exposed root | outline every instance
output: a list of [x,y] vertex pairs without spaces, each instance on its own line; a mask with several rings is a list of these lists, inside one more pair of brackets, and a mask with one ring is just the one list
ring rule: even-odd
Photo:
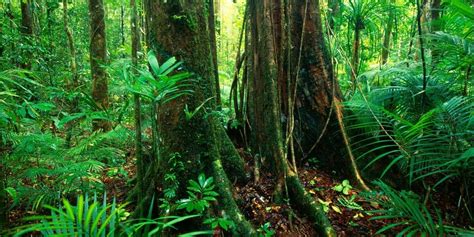
[[251,224],[245,219],[244,215],[240,212],[238,207],[233,197],[230,183],[224,170],[221,162],[219,159],[215,159],[212,163],[211,175],[214,177],[216,185],[217,190],[216,190],[219,194],[218,201],[219,199],[219,205],[218,209],[222,212],[223,215],[234,222],[235,226],[233,230],[233,236],[255,236],[256,233]]
[[290,201],[293,207],[301,213],[307,216],[314,224],[315,228],[321,236],[334,237],[337,235],[323,209],[310,194],[306,192],[298,177],[294,173],[290,173],[286,179]]
[[219,152],[223,165],[223,167],[228,177],[233,180],[235,179],[243,183],[247,182],[249,176],[246,171],[244,167],[245,162],[241,156],[240,156],[232,142],[229,138],[225,132],[224,128],[221,126],[215,126],[217,135],[217,139],[216,140],[219,144]]

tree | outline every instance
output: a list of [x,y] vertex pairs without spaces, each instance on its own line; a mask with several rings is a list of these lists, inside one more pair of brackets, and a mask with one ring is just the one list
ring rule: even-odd
[[21,25],[20,29],[23,34],[31,36],[34,32],[33,27],[33,19],[32,4],[32,0],[22,0],[20,5],[21,11]]
[[[90,58],[92,81],[92,97],[100,110],[107,110],[109,106],[107,74],[104,66],[107,62],[107,50],[105,26],[105,14],[103,0],[89,0],[90,30]],[[111,129],[111,125],[109,121],[97,119],[93,121],[93,130],[100,130],[107,131]]]
[[382,49],[381,58],[381,65],[383,65],[387,63],[388,57],[389,55],[391,38],[394,24],[395,24],[395,4],[394,0],[390,0],[389,6],[388,7],[389,12],[387,20],[386,27],[384,32]]
[[[188,180],[196,177],[200,171],[206,172],[206,176],[213,177],[216,182],[216,190],[219,194],[219,208],[231,220],[236,224],[235,235],[244,236],[252,235],[253,229],[240,212],[233,198],[228,177],[232,178],[244,175],[243,163],[212,111],[216,109],[214,75],[214,69],[211,56],[211,47],[208,20],[205,14],[205,3],[201,1],[150,1],[145,4],[147,14],[150,46],[155,50],[162,61],[173,55],[184,62],[184,69],[195,74],[192,90],[194,91],[192,95],[179,98],[161,106],[159,110],[159,132],[161,141],[159,145],[160,160],[153,160],[147,173],[146,180],[153,180],[146,191],[148,200],[152,197],[155,189],[162,181],[161,176],[166,169],[168,159],[174,154],[179,154],[179,159],[185,166],[185,171],[178,175],[180,183],[184,184]],[[192,118],[187,118],[184,112],[185,108],[196,112]],[[184,194],[184,186],[177,193]],[[204,104],[202,109],[197,108]]]
[[[63,24],[65,33],[67,37],[68,47],[70,55],[70,68],[72,76],[68,83],[68,88],[70,92],[74,92],[79,85],[79,75],[77,69],[76,49],[75,44],[74,37],[71,28],[69,27],[68,12],[68,0],[63,0]],[[77,98],[73,98],[70,107],[70,112],[73,113],[77,112],[78,106],[78,102]],[[68,132],[66,140],[69,146],[72,134],[72,124],[68,124]]]
[[[134,108],[135,130],[135,151],[137,163],[137,187],[139,191],[145,190],[143,177],[146,171],[145,167],[145,163],[143,155],[142,142],[142,133],[141,102],[139,93],[134,93]],[[131,53],[132,63],[134,67],[138,67],[138,53],[140,42],[140,35],[138,21],[137,8],[136,0],[130,0],[131,16]],[[137,193],[138,199],[137,197],[139,203],[144,199],[142,191]],[[142,213],[136,213],[141,216]],[[133,68],[133,74],[135,71]]]
[[[288,163],[287,154],[294,155],[294,150],[290,150],[296,114],[303,113],[304,107],[298,107],[296,113],[293,106],[297,104],[315,109],[307,114],[318,112],[327,117],[332,98],[330,77],[332,73],[329,60],[322,60],[328,56],[324,52],[324,43],[322,35],[322,28],[319,14],[319,2],[315,0],[309,1],[291,1],[285,6],[282,1],[263,0],[263,1],[249,0],[250,18],[250,48],[247,54],[251,56],[249,60],[250,75],[251,79],[249,93],[249,113],[254,149],[264,160],[264,168],[276,173],[277,181],[275,194],[277,198],[284,195],[283,188],[286,187],[292,206],[308,216],[322,236],[327,236],[335,235],[334,231],[321,208],[305,191],[296,174],[296,163],[291,167]],[[281,121],[282,117],[286,118],[287,129],[284,135]],[[300,71],[305,73],[302,86],[298,85]],[[297,97],[297,91],[301,94],[306,94],[307,97]],[[301,116],[306,120],[308,116]],[[299,92],[303,89],[308,91]]]
[[215,18],[215,5],[214,0],[208,0],[208,21],[210,37],[211,49],[212,54],[212,58],[214,69],[215,84],[216,90],[216,102],[218,107],[222,106],[221,105],[221,97],[220,92],[219,77],[218,70],[217,51],[216,33]]

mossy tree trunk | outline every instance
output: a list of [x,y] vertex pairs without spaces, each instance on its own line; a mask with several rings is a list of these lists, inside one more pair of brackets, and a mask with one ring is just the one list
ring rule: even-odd
[[251,235],[255,231],[240,212],[234,200],[231,186],[228,178],[238,177],[244,175],[243,163],[217,119],[209,113],[216,109],[216,99],[209,100],[191,119],[187,120],[184,111],[186,104],[191,112],[209,98],[213,98],[216,94],[214,76],[214,68],[212,60],[211,44],[205,5],[205,1],[191,0],[184,1],[159,1],[149,2],[149,7],[146,11],[149,19],[148,32],[151,46],[157,53],[159,60],[163,61],[172,56],[184,62],[184,70],[194,73],[192,90],[195,91],[189,96],[183,96],[160,107],[158,113],[160,142],[159,146],[161,165],[155,160],[147,174],[146,180],[156,179],[149,189],[155,190],[156,186],[161,186],[161,178],[167,167],[166,161],[175,153],[179,153],[179,161],[183,162],[185,170],[177,174],[181,190],[177,190],[179,195],[184,192],[188,179],[195,179],[201,171],[214,178],[216,183],[216,190],[219,194],[219,208],[222,214],[235,223],[234,235],[239,236]]
[[216,101],[218,108],[221,106],[222,102],[221,103],[220,87],[218,70],[217,51],[216,33],[215,16],[215,7],[214,0],[207,0],[208,2],[208,21],[210,37],[211,48],[213,65],[214,67],[214,76],[215,80],[216,96]]
[[278,54],[278,49],[281,48],[281,40],[276,40],[276,36],[273,32],[278,30],[281,34],[280,24],[272,24],[272,17],[278,17],[281,21],[281,11],[275,9],[281,9],[270,0],[256,1],[258,0],[249,0],[250,22],[249,29],[251,32],[250,54],[251,80],[249,87],[250,122],[252,129],[252,141],[254,153],[258,153],[265,163],[270,164],[276,173],[278,180],[279,188],[282,188],[287,167],[285,160],[285,153],[283,144],[282,129],[280,119],[280,109],[278,95],[278,84],[280,73]]
[[[89,0],[90,31],[90,58],[92,82],[92,97],[98,107],[102,110],[107,110],[109,106],[108,89],[108,83],[107,74],[104,66],[107,62],[107,48],[105,26],[105,13],[103,0]],[[109,121],[97,119],[93,121],[93,130],[95,131],[100,130],[107,131],[111,129],[111,125]]]
[[[335,236],[335,232],[320,205],[306,192],[297,175],[295,167],[290,167],[287,158],[289,142],[284,140],[283,127],[284,118],[293,116],[291,108],[294,100],[288,98],[292,92],[290,83],[279,86],[279,82],[289,82],[291,71],[299,60],[290,63],[292,48],[299,47],[292,42],[294,35],[286,33],[293,26],[284,23],[300,14],[295,20],[299,23],[298,28],[301,32],[302,26],[306,30],[308,25],[303,24],[301,20],[309,8],[315,9],[314,1],[289,1],[287,6],[280,0],[249,0],[250,18],[250,48],[248,52],[251,56],[249,60],[251,73],[250,87],[249,92],[250,96],[249,109],[254,148],[254,152],[259,153],[264,160],[263,168],[276,174],[277,184],[275,188],[276,200],[282,196],[288,195],[291,205],[302,214],[307,216],[314,223],[316,228],[322,236]],[[284,115],[285,107],[290,114]],[[283,101],[288,102],[287,106],[282,106]],[[322,46],[311,44],[318,49]],[[316,21],[313,17],[307,21]],[[286,92],[287,97],[280,97]],[[309,40],[315,40],[309,36]],[[321,69],[318,73],[324,73]],[[312,62],[309,58],[304,59]]]
[[290,94],[295,99],[290,99],[294,112],[285,116],[293,123],[293,129],[289,129],[295,140],[295,152],[305,158],[315,157],[321,160],[327,167],[341,172],[352,177],[361,188],[368,189],[362,179],[350,147],[349,141],[346,135],[342,119],[342,96],[333,68],[332,61],[323,37],[319,0],[300,1],[290,0],[290,31],[291,46],[288,61],[291,79]]

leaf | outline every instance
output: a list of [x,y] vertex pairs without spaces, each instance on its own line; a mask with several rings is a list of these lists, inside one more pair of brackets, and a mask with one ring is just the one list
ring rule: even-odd
[[344,187],[342,191],[343,194],[345,195],[349,195],[349,192],[350,188],[348,187]]
[[342,213],[341,209],[337,206],[335,205],[331,205],[331,208],[336,212],[340,214],[342,214]]
[[156,57],[155,53],[152,51],[151,50],[148,54],[148,62],[153,72],[154,72],[156,76],[160,75],[160,66]]
[[344,187],[343,186],[342,184],[339,184],[337,185],[332,189],[338,192],[342,192]]

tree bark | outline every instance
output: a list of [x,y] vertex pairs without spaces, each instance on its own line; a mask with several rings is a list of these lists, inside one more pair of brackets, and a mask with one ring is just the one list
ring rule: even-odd
[[[34,33],[33,17],[32,6],[32,0],[22,0],[20,4],[21,12],[21,17],[20,32],[25,36],[24,41],[30,43],[32,39],[28,37],[32,37]],[[20,63],[20,68],[25,69],[31,69],[31,60],[33,60],[29,58],[25,58],[23,62]]]
[[[107,49],[105,27],[105,14],[103,0],[89,0],[90,30],[90,58],[92,81],[92,97],[100,110],[107,110],[109,106],[108,89],[108,83],[107,74],[104,66],[107,62]],[[97,120],[99,119],[93,121],[93,130],[95,131],[100,130],[107,131],[111,129],[111,123],[105,120]]]
[[[142,134],[141,101],[139,94],[135,93],[134,96],[134,108],[135,130],[135,154],[137,165],[136,164],[137,170],[137,199],[140,204],[144,199],[144,190],[145,192],[144,180],[143,178],[146,171],[146,164],[144,160],[143,154],[142,143]],[[136,74],[136,68],[138,65],[138,53],[140,42],[139,21],[138,23],[137,7],[136,0],[130,0],[131,16],[131,55],[133,68],[131,73]],[[143,216],[142,213],[137,213],[137,216]]]
[[[192,111],[209,98],[216,96],[210,37],[207,19],[205,13],[205,1],[190,0],[186,1],[157,1],[151,2],[147,10],[149,21],[149,36],[151,47],[155,49],[161,62],[172,55],[184,62],[184,70],[194,73],[193,94],[189,96],[181,97],[160,107],[159,115],[160,155],[163,161],[167,160],[172,153],[179,153],[182,161],[185,166],[185,171],[177,175],[181,184],[185,184],[190,179],[195,179],[200,171],[204,171],[207,175],[214,178],[216,182],[216,190],[219,194],[219,208],[223,214],[235,223],[237,228],[233,229],[235,236],[249,236],[256,233],[240,212],[234,200],[227,174],[244,175],[243,162],[236,152],[215,116],[205,114],[217,108],[215,100],[210,100],[191,120],[187,120],[183,111],[186,104]],[[154,163],[154,172],[150,172],[150,179],[157,179],[157,171],[166,169],[167,163],[158,164]],[[183,193],[185,185],[181,185],[181,189],[177,193]],[[159,179],[154,183],[159,184]]]
[[[79,75],[77,71],[77,66],[76,51],[73,34],[71,28],[69,27],[68,12],[68,0],[63,0],[63,24],[65,33],[67,37],[68,47],[70,55],[70,68],[72,76],[68,84],[68,90],[73,93],[79,85]],[[73,113],[77,112],[78,106],[78,98],[73,98],[69,107],[69,113]],[[66,142],[69,147],[72,136],[73,121],[67,125],[67,133]]]
[[351,77],[352,87],[354,91],[357,85],[357,79],[359,67],[360,56],[361,36],[361,32],[362,28],[361,28],[359,23],[355,23],[354,35],[353,46],[351,64]]
[[29,36],[33,35],[33,16],[32,9],[31,4],[32,6],[32,1],[30,0],[22,0],[20,5],[21,11],[21,17],[22,17],[21,21],[21,25],[20,29],[22,33]]
[[208,21],[210,37],[211,48],[212,56],[212,60],[214,68],[215,87],[216,89],[216,101],[218,108],[222,105],[221,99],[220,88],[219,79],[218,68],[217,49],[216,34],[215,19],[215,15],[214,0],[208,0]]
[[[296,47],[297,55],[300,55],[301,46],[315,39],[312,35],[308,36],[307,41],[303,41],[301,37],[295,37],[293,30],[301,32],[303,27],[305,33],[309,26],[302,20],[311,14],[307,12],[319,13],[319,6],[317,1],[303,1],[291,0],[285,6],[281,0],[249,0],[250,19],[250,42],[249,61],[252,72],[250,76],[249,101],[250,125],[251,124],[254,149],[264,160],[264,167],[275,174],[277,181],[274,194],[284,196],[282,188],[286,188],[288,196],[292,206],[305,215],[314,223],[315,227],[322,236],[335,236],[335,233],[321,207],[311,196],[307,194],[300,182],[296,172],[296,167],[290,167],[286,155],[290,144],[283,140],[282,118],[290,120],[293,115],[291,110],[295,98],[291,96],[296,94],[292,88],[296,88],[295,80],[290,84],[280,84],[289,81],[285,77],[293,75],[290,71],[301,62],[308,63],[297,56],[295,61],[293,57],[287,58],[285,63],[286,52],[290,54]],[[284,115],[285,106],[281,106],[282,101],[288,101],[288,114]],[[289,25],[284,23],[286,19],[293,19]],[[280,97],[286,90],[288,97],[284,98]],[[290,128],[287,133],[287,140],[292,133]],[[286,34],[286,27],[290,27],[290,34]],[[306,19],[313,22],[316,18]],[[292,40],[298,41],[296,45]],[[290,14],[289,18],[284,14]],[[319,44],[316,49],[321,48]]]
[[383,40],[382,50],[381,57],[381,65],[385,65],[387,62],[389,54],[392,32],[395,19],[394,4],[394,0],[390,1],[390,8],[388,17],[387,21],[387,25],[385,29]]

